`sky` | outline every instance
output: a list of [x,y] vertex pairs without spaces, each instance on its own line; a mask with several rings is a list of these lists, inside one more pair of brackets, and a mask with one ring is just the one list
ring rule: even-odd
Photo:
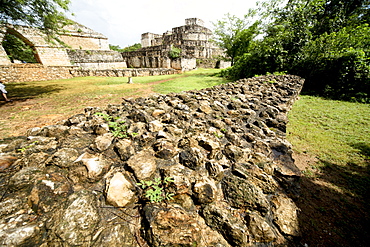
[[256,0],[129,0],[71,0],[70,11],[74,16],[67,14],[69,18],[108,37],[109,44],[118,45],[122,48],[141,42],[141,34],[146,32],[162,34],[173,29],[172,28],[185,25],[185,19],[190,18],[198,18],[204,20],[206,28],[213,29],[212,23],[222,19],[228,13],[242,18],[247,12],[249,8],[254,8]]

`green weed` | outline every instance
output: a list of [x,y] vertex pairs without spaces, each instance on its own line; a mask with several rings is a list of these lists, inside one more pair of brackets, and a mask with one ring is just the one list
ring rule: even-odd
[[145,191],[145,197],[149,199],[149,201],[153,203],[156,202],[161,202],[165,200],[170,200],[174,199],[172,198],[174,194],[172,193],[167,193],[164,191],[164,187],[171,182],[174,182],[173,178],[169,177],[165,177],[163,180],[160,178],[155,178],[152,182],[151,180],[147,181],[143,180],[136,184],[139,186]]
[[108,124],[110,130],[114,137],[121,138],[129,138],[130,135],[128,134],[127,129],[127,125],[125,125],[125,121],[118,121],[119,119],[119,117],[115,117],[115,118],[104,113],[98,112],[99,113],[95,113],[95,115],[103,117],[103,118]]

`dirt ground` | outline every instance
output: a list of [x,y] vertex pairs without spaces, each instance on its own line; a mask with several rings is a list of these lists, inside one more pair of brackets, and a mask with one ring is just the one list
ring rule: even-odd
[[[299,197],[296,202],[300,209],[299,218],[300,225],[302,232],[302,236],[299,240],[301,246],[369,246],[370,240],[370,216],[370,195],[367,187],[364,198],[360,198],[356,193],[346,190],[341,189],[347,183],[346,178],[342,176],[343,171],[330,165],[326,170],[318,170],[313,168],[319,160],[306,154],[295,153],[294,157],[296,164],[303,173],[301,180],[301,192]],[[11,102],[0,102],[0,107],[7,113],[0,117],[0,126],[10,126],[11,130],[13,136],[25,135],[26,131],[32,127],[52,125],[61,120],[67,119],[69,116],[61,114],[50,114],[41,116],[36,119],[27,120],[26,122],[12,120],[12,114],[16,114],[12,109],[18,108],[22,111],[32,110],[35,107],[40,107],[37,99],[19,100],[15,99]],[[359,167],[350,167],[349,172],[360,174],[358,179],[364,179],[369,182],[370,171]],[[152,94],[153,92],[150,88],[146,88],[139,92],[141,96]],[[76,114],[83,111],[83,108],[74,113]],[[164,81],[159,81],[151,84],[157,84]]]
[[[369,188],[366,189],[365,198],[359,196],[350,190],[343,190],[344,186],[348,188],[347,180],[343,176],[344,170],[332,166],[321,171],[317,171],[314,167],[320,161],[316,158],[305,154],[294,154],[295,162],[299,169],[305,173],[311,175],[303,175],[301,179],[301,191],[299,199],[295,202],[300,209],[299,219],[302,233],[301,246],[369,246],[370,240],[370,211]],[[357,167],[353,167],[351,171],[359,173],[364,181],[369,181],[369,170]]]

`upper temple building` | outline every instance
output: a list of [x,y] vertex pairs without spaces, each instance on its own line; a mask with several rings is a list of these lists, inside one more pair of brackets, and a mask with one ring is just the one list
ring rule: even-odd
[[[168,31],[162,34],[156,34],[148,32],[141,35],[141,44],[142,48],[136,51],[124,53],[128,67],[152,67],[175,68],[185,70],[193,69],[197,67],[224,67],[226,66],[220,63],[219,58],[224,52],[212,42],[212,31],[204,26],[204,22],[200,19],[196,18],[189,18],[185,20],[185,25],[183,26],[172,28],[172,31]],[[175,59],[168,54],[174,49],[180,52],[178,56],[179,59]]]
[[212,31],[204,26],[204,22],[200,19],[196,18],[189,18],[185,20],[185,26],[177,27],[173,28],[172,31],[168,31],[162,35],[150,33],[146,33],[142,34],[141,39],[141,44],[143,48],[151,46],[169,45],[182,46],[184,45],[189,46],[194,46],[211,47],[210,40],[212,36]]

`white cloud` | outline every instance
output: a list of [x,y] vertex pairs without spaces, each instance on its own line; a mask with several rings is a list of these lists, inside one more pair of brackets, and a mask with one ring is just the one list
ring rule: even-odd
[[140,43],[142,33],[149,32],[161,34],[175,27],[185,25],[185,18],[199,18],[205,21],[207,27],[212,28],[211,23],[223,18],[226,13],[230,13],[241,17],[246,14],[248,9],[255,6],[256,0],[249,1],[243,0],[154,0],[133,0],[129,1],[115,0],[72,0],[70,11],[76,15],[70,19],[77,21],[77,22],[103,34],[108,37],[110,43],[124,47],[136,43]]

